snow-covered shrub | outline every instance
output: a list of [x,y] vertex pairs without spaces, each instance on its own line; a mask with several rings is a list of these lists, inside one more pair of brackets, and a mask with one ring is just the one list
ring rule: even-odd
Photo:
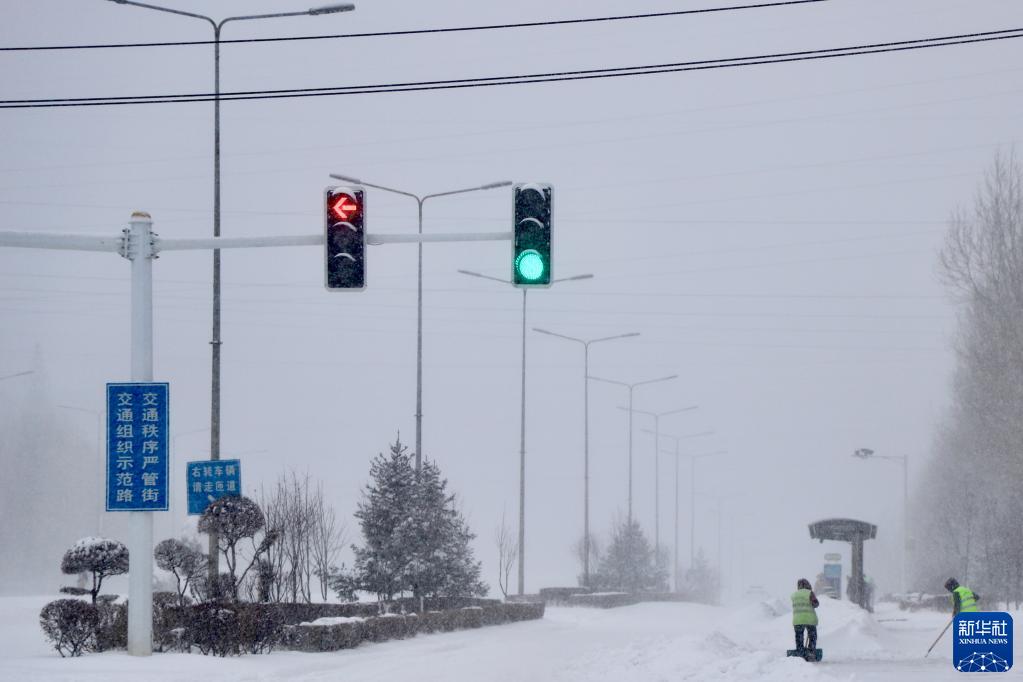
[[200,549],[197,542],[171,538],[159,542],[154,549],[154,557],[158,567],[173,574],[176,581],[176,588],[179,603],[183,605],[187,599],[186,594],[190,583],[201,576],[206,566],[206,556]]
[[66,574],[91,573],[93,580],[91,589],[87,590],[95,604],[105,577],[127,573],[129,560],[128,548],[122,543],[111,539],[88,537],[79,540],[64,554],[61,564],[61,571]]
[[76,657],[94,646],[99,616],[97,606],[78,599],[58,599],[45,605],[40,614],[40,624],[45,634],[63,658],[67,655]]
[[282,608],[275,604],[238,604],[239,644],[243,652],[255,654],[262,653],[270,653],[280,641],[284,624]]
[[221,657],[239,654],[238,637],[238,619],[236,610],[216,603],[206,603],[187,608],[189,615],[187,629],[187,641],[198,648],[203,655],[216,655]]
[[181,650],[183,629],[179,627],[177,622],[171,610],[181,605],[184,599],[186,604],[191,601],[188,596],[168,591],[153,592],[153,636],[154,650],[159,652]]
[[180,651],[188,651],[195,646],[205,655],[227,656],[248,653],[269,653],[281,640],[285,614],[280,605],[241,603],[228,604],[212,603],[202,603],[183,607],[167,606],[164,611],[163,627],[168,642]]
[[94,650],[100,652],[113,649],[125,649],[127,645],[127,605],[114,603],[116,595],[99,595],[96,606],[98,618]]

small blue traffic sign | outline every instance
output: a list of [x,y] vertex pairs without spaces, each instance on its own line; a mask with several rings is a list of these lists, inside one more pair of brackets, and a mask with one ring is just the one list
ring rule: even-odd
[[230,460],[209,460],[188,462],[186,472],[188,515],[201,515],[209,504],[224,496],[241,496],[240,460],[232,459]]

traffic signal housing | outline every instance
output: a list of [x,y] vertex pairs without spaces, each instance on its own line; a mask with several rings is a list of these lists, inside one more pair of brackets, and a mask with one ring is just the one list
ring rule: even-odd
[[328,291],[364,290],[366,277],[365,259],[366,247],[365,214],[365,192],[361,187],[343,186],[326,187],[324,198],[325,220],[325,286]]
[[520,183],[513,187],[513,224],[512,283],[518,287],[550,287],[552,279],[552,242],[551,238],[552,216],[552,185],[541,183]]

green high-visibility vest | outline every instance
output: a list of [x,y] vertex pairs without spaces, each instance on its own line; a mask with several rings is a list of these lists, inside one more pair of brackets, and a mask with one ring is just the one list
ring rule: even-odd
[[[953,592],[959,595],[960,599],[960,613],[965,612],[978,612],[979,608],[977,606],[975,594],[969,588],[962,586],[958,586]],[[953,608],[954,606],[954,596],[953,598]]]
[[807,589],[799,589],[791,595],[793,616],[793,625],[811,625],[816,626],[818,622],[817,614],[811,603],[811,590]]

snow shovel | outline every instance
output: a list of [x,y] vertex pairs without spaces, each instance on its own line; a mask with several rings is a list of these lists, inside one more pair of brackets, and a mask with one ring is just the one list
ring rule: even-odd
[[945,633],[949,628],[954,620],[954,615],[953,618],[949,621],[936,639],[932,644],[925,655],[925,659],[941,639]]

